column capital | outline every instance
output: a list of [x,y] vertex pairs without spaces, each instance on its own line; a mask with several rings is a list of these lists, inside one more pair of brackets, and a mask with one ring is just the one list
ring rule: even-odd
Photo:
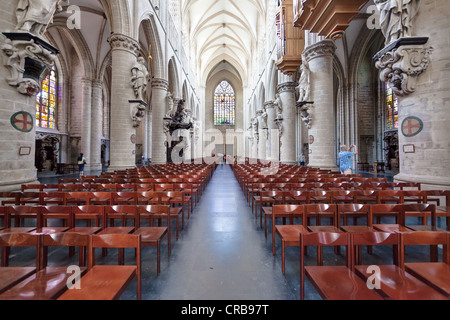
[[111,47],[113,51],[116,50],[122,50],[127,51],[131,53],[137,57],[138,55],[139,57],[140,49],[140,44],[134,39],[128,36],[122,34],[118,34],[114,33],[107,40]]
[[264,108],[265,110],[269,109],[273,109],[274,107],[274,101],[268,101],[264,103]]
[[93,80],[89,78],[82,78],[81,81],[82,86],[92,86],[93,84]]
[[92,80],[92,86],[98,89],[100,88],[100,90],[103,86],[103,81],[101,80]]
[[291,93],[295,93],[295,89],[297,85],[295,82],[284,82],[286,83],[282,83],[277,86],[277,89],[279,93],[287,92]]
[[167,91],[169,88],[169,83],[167,80],[158,78],[153,78],[151,81],[151,87],[154,88],[159,89],[163,89]]
[[322,41],[321,41],[314,44],[306,48],[303,53],[307,62],[319,57],[332,56],[336,50],[337,48],[333,40],[327,39]]

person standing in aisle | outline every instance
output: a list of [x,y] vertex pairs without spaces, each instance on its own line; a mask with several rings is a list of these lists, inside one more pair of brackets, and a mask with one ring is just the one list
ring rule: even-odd
[[[355,145],[351,145],[349,148],[345,145],[341,146],[341,152],[339,153],[340,165],[340,170],[342,174],[349,175],[353,173],[353,157],[358,154],[357,148]],[[351,150],[354,149],[353,153]]]

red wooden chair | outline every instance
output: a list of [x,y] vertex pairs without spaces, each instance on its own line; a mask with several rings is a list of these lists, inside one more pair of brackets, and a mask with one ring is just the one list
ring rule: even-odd
[[[352,270],[352,260],[351,239],[349,233],[327,233],[322,232],[318,233],[299,233],[300,257],[300,299],[305,300],[305,280],[308,279],[320,295],[325,300],[382,300],[381,296],[368,288],[366,283],[357,276]],[[321,265],[311,266],[306,266],[305,259],[305,249],[310,246],[320,247],[333,246],[346,246],[346,266],[325,266]],[[321,264],[319,260],[317,264]]]
[[[137,299],[141,300],[142,295],[141,290],[142,275],[141,270],[141,240],[139,235],[121,234],[107,234],[103,235],[95,235],[91,236],[90,249],[88,256],[88,271],[81,279],[82,284],[80,290],[69,290],[57,299],[59,300],[118,300],[134,278],[137,278]],[[135,249],[136,255],[136,265],[120,265],[116,266],[96,264],[95,248],[109,249],[107,248],[116,248],[123,250],[127,248],[131,248]]]
[[[403,207],[405,219],[405,225],[410,229],[416,231],[444,231],[437,227],[436,205],[432,204],[404,204]],[[407,217],[417,217],[422,220],[422,225],[412,225],[406,222]],[[431,225],[428,225],[428,218],[431,218]]]
[[[8,206],[6,208],[4,224],[4,229],[0,231],[0,233],[28,233],[33,231],[38,228],[38,221],[40,212],[39,207],[31,206]],[[15,222],[13,226],[13,219]],[[25,226],[26,223],[29,226]]]
[[[338,215],[338,227],[346,232],[363,232],[374,231],[372,219],[370,211],[370,205],[358,204],[341,204],[337,205]],[[367,224],[363,225],[358,225],[358,218],[365,218]],[[348,219],[353,217],[353,225],[348,225]]]
[[381,223],[383,217],[390,217],[395,219],[394,223],[385,223],[383,224],[379,223],[373,224],[373,228],[381,232],[390,232],[392,233],[409,232],[413,231],[405,226],[405,219],[403,205],[399,204],[371,204],[370,207],[372,219],[377,217]]
[[332,194],[333,200],[333,202],[336,204],[346,204],[357,203],[355,197],[355,191],[353,190],[333,190],[333,196]]
[[359,204],[377,204],[378,198],[378,190],[355,190],[354,193],[354,203]]
[[[401,235],[401,254],[402,252],[400,267],[404,270],[444,295],[448,298],[450,298],[450,234],[443,232],[415,232],[413,233]],[[405,261],[405,248],[411,245],[428,245],[432,246],[439,245],[443,245],[443,257],[442,262],[438,262],[432,257],[432,262],[416,262],[414,263]],[[447,243],[445,239],[447,235]]]
[[331,191],[322,190],[320,191],[316,190],[312,190],[310,193],[309,198],[310,196],[310,204],[321,203],[329,204],[333,204],[333,192]]
[[[394,234],[390,237],[397,235],[400,239],[397,252],[399,252],[398,260],[400,264],[384,265],[376,265],[379,269],[379,280],[381,287],[379,292],[386,298],[392,300],[448,300],[448,298],[424,282],[418,279],[411,274],[405,271],[404,264],[404,246],[406,242],[409,245],[425,245],[436,246],[439,244],[446,244],[447,240],[447,234],[436,232],[413,232],[407,233]],[[366,267],[355,266],[356,270],[363,279],[367,279],[369,275],[365,271]],[[357,243],[362,243],[357,240]],[[417,239],[423,239],[420,241]]]
[[91,205],[90,201],[92,197],[93,194],[89,192],[65,192],[64,195],[64,201],[63,205],[66,206],[70,205],[79,206],[87,206]]
[[40,194],[40,205],[43,206],[54,205],[63,206],[65,202],[65,192],[55,191],[45,191]]
[[[276,205],[273,207],[272,228],[272,241],[273,255],[276,255],[275,248],[275,235],[278,235],[281,241],[282,251],[282,273],[285,274],[285,253],[286,247],[299,245],[299,234],[304,232],[308,232],[306,221],[305,206],[301,205]],[[291,223],[295,217],[302,217],[302,225],[293,224],[287,225],[275,225],[276,218],[289,218]]]
[[[157,250],[157,274],[160,274],[160,247],[161,241],[166,234],[168,237],[168,249],[169,257],[171,254],[170,227],[170,206],[156,205],[154,206],[147,206],[143,208],[145,209],[138,208],[138,228],[132,233],[141,236],[141,242],[142,246],[155,246]],[[163,215],[167,220],[167,227],[153,227],[153,218],[161,219]],[[149,219],[150,223],[150,227],[145,227],[141,226],[141,219]]]
[[[40,259],[39,250],[40,246],[41,236],[33,234],[16,232],[17,233],[0,233],[0,247],[2,248],[1,253],[1,267],[9,267],[10,261],[10,254],[11,248],[16,248],[33,247],[37,250],[35,251],[36,261],[36,266],[34,270],[38,269],[40,264]],[[4,273],[5,269],[0,268]]]
[[[99,232],[106,226],[106,222],[104,220],[104,206],[98,206],[91,205],[87,206],[73,206],[72,208],[74,215],[74,227],[70,232],[80,233],[95,234]],[[76,221],[82,221],[86,222],[84,226],[80,226]],[[92,226],[92,222],[94,222],[94,226]]]
[[138,205],[138,193],[136,192],[115,192],[111,194],[111,205]]

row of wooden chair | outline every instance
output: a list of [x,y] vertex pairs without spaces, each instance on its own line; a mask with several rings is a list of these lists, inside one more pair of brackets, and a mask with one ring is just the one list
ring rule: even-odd
[[[137,234],[141,236],[142,246],[154,246],[157,250],[157,273],[160,274],[160,247],[162,239],[167,235],[168,255],[171,256],[171,235],[170,220],[176,220],[177,232],[176,236],[178,240],[179,213],[168,206],[160,205],[140,206],[125,205],[121,206],[17,206],[5,207],[5,222],[4,227],[0,227],[0,234],[9,233],[21,233],[42,234],[65,233],[100,234]],[[9,266],[9,249],[3,249],[1,259],[1,266]],[[60,221],[59,226],[55,226],[55,222],[49,227],[49,221]],[[87,226],[82,226],[76,221],[85,221]],[[143,225],[142,221],[148,221],[148,227]],[[22,227],[20,222],[25,222],[26,227]],[[154,220],[158,221],[158,226],[154,225]],[[166,221],[163,227],[161,221]],[[92,227],[91,221],[95,221]],[[116,221],[120,221],[117,227]],[[120,255],[118,259],[124,259]]]
[[[305,282],[307,278],[323,299],[342,300],[379,300],[383,299],[394,300],[448,300],[450,296],[450,234],[443,232],[419,232],[397,233],[375,232],[347,233],[323,232],[299,233],[300,259],[300,299],[305,299]],[[320,252],[327,246],[344,246],[346,250],[345,265],[323,266],[323,257],[318,257],[317,265],[307,265],[305,261],[306,249],[310,247],[318,247]],[[360,246],[390,246],[394,247],[393,263],[389,265],[364,265],[355,258]],[[443,245],[443,257],[442,262],[438,262],[437,257],[431,258],[431,262],[426,261],[410,263],[405,262],[405,248],[412,245],[431,246]]]
[[[307,205],[277,205],[273,206],[272,214],[266,218],[272,218],[272,245],[273,255],[276,256],[276,236],[280,237],[282,252],[282,273],[285,274],[285,253],[286,247],[295,246],[299,246],[299,233],[316,232],[357,232],[368,231],[397,232],[426,231],[445,231],[437,227],[436,212],[436,206],[431,204],[342,204],[338,205],[330,204],[311,204]],[[406,217],[417,217],[422,219],[422,225],[406,225]],[[330,219],[330,225],[323,225],[323,219]],[[280,218],[284,220],[282,225],[277,225],[276,220]],[[386,224],[386,220],[381,218],[393,218],[395,222],[390,221]],[[431,218],[431,224],[428,226],[428,218]],[[360,219],[364,219],[364,224],[359,223]],[[315,224],[310,223],[313,218],[315,220]],[[348,223],[353,219],[353,224]],[[375,218],[378,222],[374,223]]]
[[407,191],[401,190],[325,190],[317,191],[262,191],[259,196],[253,196],[251,206],[257,220],[258,212],[258,203],[260,206],[260,224],[262,229],[263,216],[270,215],[272,206],[276,204],[312,204],[316,203],[335,204],[350,203],[359,204],[408,203],[435,203],[438,207],[438,216],[447,218],[447,225],[450,217],[450,209],[446,206],[440,206],[442,198],[446,200],[446,204],[450,203],[450,191],[442,190],[429,190],[425,191],[411,190]]
[[[14,247],[34,247],[36,251],[36,267],[0,267],[0,300],[117,300],[135,277],[137,280],[137,299],[141,301],[142,293],[141,248],[142,242],[141,235],[131,234],[111,234],[91,235],[65,232],[67,233],[40,234],[24,233],[0,233],[0,247],[4,249]],[[80,256],[87,252],[88,265],[78,265],[79,277],[76,282],[70,283],[74,266],[48,267],[48,251],[49,247],[80,247]],[[111,248],[117,248],[123,250],[127,248],[134,249],[136,257],[134,265],[96,265],[96,248],[106,249]],[[74,290],[69,289],[70,285],[76,286]]]

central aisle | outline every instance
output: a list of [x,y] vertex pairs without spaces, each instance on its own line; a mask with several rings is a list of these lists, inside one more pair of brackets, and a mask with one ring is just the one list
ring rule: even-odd
[[280,265],[268,249],[270,238],[266,241],[263,230],[258,229],[249,207],[230,166],[219,165],[200,201],[179,239],[174,245],[168,264],[166,252],[162,251],[162,271],[159,277],[144,282],[143,298],[154,300],[290,300],[295,299],[295,290],[291,288],[281,273]]

